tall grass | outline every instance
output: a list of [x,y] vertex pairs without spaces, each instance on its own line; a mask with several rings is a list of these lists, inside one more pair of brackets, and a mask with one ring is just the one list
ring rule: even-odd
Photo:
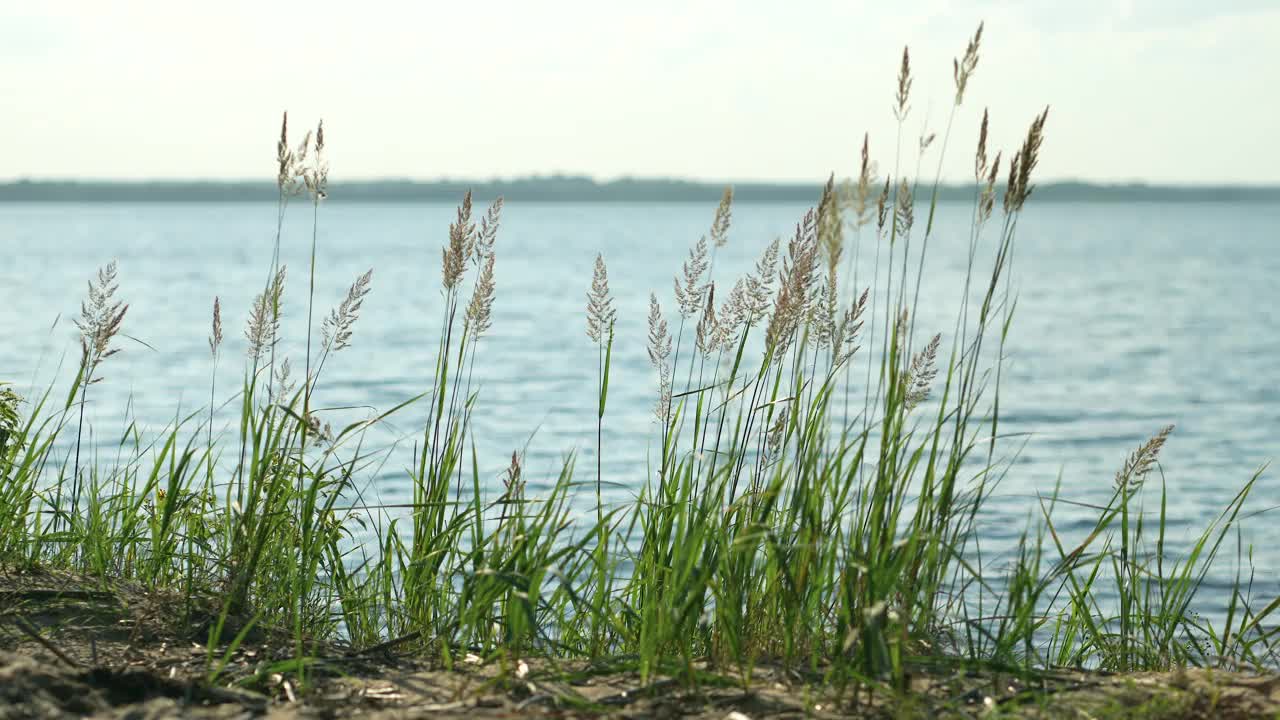
[[[900,175],[900,149],[880,192],[865,141],[859,178],[841,188],[833,178],[786,242],[767,245],[753,271],[734,281],[714,278],[714,252],[730,240],[732,193],[726,191],[706,237],[695,243],[673,284],[679,319],[668,323],[656,292],[650,299],[648,352],[656,373],[656,459],[633,505],[607,507],[603,441],[611,364],[616,336],[604,256],[597,257],[586,319],[597,362],[595,478],[580,484],[570,455],[546,497],[528,497],[517,450],[496,496],[481,478],[471,419],[482,397],[471,379],[491,322],[501,198],[475,223],[470,193],[464,197],[441,254],[441,333],[422,393],[374,417],[336,429],[321,422],[314,403],[328,358],[351,345],[373,272],[361,275],[330,314],[315,313],[321,207],[328,191],[322,127],[291,150],[286,119],[280,136],[276,238],[262,291],[252,303],[234,437],[216,435],[216,385],[208,410],[177,418],[155,441],[127,432],[115,461],[80,459],[89,391],[125,319],[112,263],[92,282],[81,326],[85,339],[80,370],[60,406],[51,390],[29,404],[0,387],[0,560],[12,565],[70,568],[221,599],[221,616],[207,624],[212,646],[257,625],[289,633],[301,681],[317,641],[345,642],[355,649],[411,646],[450,665],[467,653],[491,657],[616,658],[646,679],[669,673],[693,682],[709,667],[750,684],[753,668],[765,662],[822,673],[833,682],[904,681],[912,664],[944,657],[1030,671],[1060,665],[1130,670],[1275,659],[1268,620],[1277,603],[1257,609],[1246,582],[1232,589],[1227,625],[1215,627],[1190,612],[1198,589],[1239,521],[1256,475],[1182,558],[1168,553],[1166,492],[1161,485],[1155,514],[1143,505],[1167,428],[1137,450],[1116,476],[1114,493],[1083,542],[1070,546],[1054,524],[1055,491],[1041,498],[1008,566],[984,564],[977,531],[985,503],[1008,466],[999,446],[999,390],[1015,305],[1010,276],[1017,232],[1045,135],[1047,111],[1033,119],[1000,187],[1001,155],[988,159],[986,111],[977,144],[964,292],[954,299],[955,326],[948,339],[916,329],[943,158],[932,180]],[[312,209],[304,377],[291,383],[288,361],[276,359],[286,275],[279,243],[290,199],[306,191]],[[426,418],[413,450],[411,512],[403,516],[363,502],[374,465],[366,431],[412,405],[425,405]],[[941,148],[978,64],[981,27],[955,65],[956,93]],[[910,111],[911,69],[905,51],[894,105],[900,124]],[[222,358],[221,300],[215,298],[210,369]],[[576,498],[594,491],[594,514],[572,513]],[[75,419],[75,460],[57,455]],[[928,201],[927,221],[919,228],[917,204]],[[919,142],[920,161],[933,141]]]

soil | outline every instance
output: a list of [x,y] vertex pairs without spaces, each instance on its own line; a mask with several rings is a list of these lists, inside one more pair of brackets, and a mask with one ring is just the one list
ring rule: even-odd
[[[214,599],[200,602],[60,573],[0,571],[0,720],[15,718],[338,718],[465,717],[475,720],[516,717],[714,718],[727,720],[822,717],[1231,718],[1280,717],[1280,675],[1204,670],[1114,675],[1068,671],[1042,674],[1032,682],[988,671],[973,672],[943,663],[914,671],[906,694],[885,689],[838,692],[820,679],[766,665],[756,669],[746,688],[733,676],[702,671],[697,689],[665,678],[644,686],[625,658],[603,664],[463,660],[450,670],[407,654],[396,644],[357,655],[335,646],[314,650],[304,693],[287,661],[295,655],[288,639],[251,632],[234,652],[205,647]],[[210,679],[211,657],[222,672]]]

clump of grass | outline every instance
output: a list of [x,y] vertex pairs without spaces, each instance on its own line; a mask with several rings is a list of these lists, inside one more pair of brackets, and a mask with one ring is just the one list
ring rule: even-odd
[[[278,217],[266,282],[250,306],[238,416],[228,442],[214,433],[216,388],[211,377],[207,428],[181,417],[152,443],[131,434],[116,465],[79,463],[87,392],[120,332],[127,307],[116,299],[116,265],[100,271],[82,311],[82,366],[61,412],[45,413],[48,392],[23,415],[13,393],[0,387],[0,560],[70,567],[224,598],[223,614],[209,626],[211,678],[219,675],[212,647],[257,625],[285,629],[293,639],[292,671],[304,685],[313,641],[343,641],[357,649],[409,646],[450,666],[466,652],[510,662],[535,654],[558,658],[611,658],[635,668],[645,681],[669,673],[695,684],[703,666],[732,673],[746,687],[760,662],[819,673],[841,688],[884,682],[904,689],[912,663],[942,656],[1029,673],[1059,664],[1132,670],[1216,663],[1221,655],[1246,663],[1275,659],[1266,622],[1280,602],[1257,609],[1247,586],[1236,582],[1225,627],[1202,623],[1190,613],[1196,593],[1240,514],[1256,475],[1182,559],[1169,556],[1165,488],[1154,521],[1141,505],[1171,427],[1139,447],[1115,477],[1114,494],[1083,543],[1070,544],[1053,523],[1057,492],[1038,502],[1039,521],[1025,532],[1003,572],[983,564],[976,524],[1007,462],[998,453],[1001,378],[1015,301],[1010,280],[1018,220],[1032,194],[1048,111],[1035,117],[1009,165],[999,221],[993,223],[1001,154],[990,155],[986,110],[976,145],[966,278],[951,335],[915,331],[942,160],[932,183],[901,173],[900,150],[881,183],[865,136],[857,178],[841,185],[833,174],[784,247],[775,239],[741,278],[717,278],[714,257],[732,232],[732,189],[727,189],[674,280],[671,322],[656,291],[649,296],[647,351],[655,372],[656,462],[634,503],[606,506],[603,433],[614,344],[616,313],[603,254],[598,255],[587,300],[586,331],[597,354],[594,515],[574,517],[576,457],[568,456],[545,497],[528,497],[522,455],[514,451],[498,493],[486,487],[471,432],[480,396],[471,378],[499,296],[495,276],[501,197],[475,222],[472,194],[464,195],[441,249],[441,332],[422,392],[386,412],[333,429],[322,417],[323,367],[349,347],[374,271],[360,275],[321,323],[318,353],[312,345],[321,202],[329,193],[323,124],[293,147],[285,115],[277,148]],[[288,358],[277,359],[286,273],[279,242],[290,199],[306,191],[312,208],[304,377],[295,389]],[[366,430],[417,403],[426,411],[406,474],[413,493],[407,516],[363,503],[363,490],[380,465],[365,444]],[[982,26],[953,65],[955,95],[940,154],[978,63]],[[52,455],[74,409],[78,414],[72,500],[62,501],[66,465]],[[913,71],[905,49],[892,106],[900,127],[910,110]],[[224,348],[221,299],[215,297],[209,347],[215,368]],[[920,160],[934,147],[928,133],[917,146]]]

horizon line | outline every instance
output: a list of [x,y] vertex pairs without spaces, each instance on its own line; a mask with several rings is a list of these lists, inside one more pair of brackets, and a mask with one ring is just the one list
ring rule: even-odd
[[[539,181],[575,181],[604,185],[639,183],[725,187],[735,186],[793,188],[821,186],[826,180],[771,179],[749,178],[745,179],[707,178],[655,175],[638,175],[598,176],[585,173],[552,171],[519,175],[440,175],[428,177],[396,175],[362,176],[331,180],[330,185],[399,184],[460,184],[495,185]],[[12,176],[0,179],[0,187],[18,185],[235,185],[275,185],[274,177],[121,177],[99,176],[72,177],[64,176]],[[1106,180],[1063,177],[1040,180],[1035,183],[1039,187],[1071,185],[1100,188],[1139,188],[1189,190],[1213,189],[1280,190],[1280,181],[1197,181],[1134,179]],[[944,180],[937,181],[940,187],[973,187],[974,180]],[[930,187],[933,181],[920,185]]]

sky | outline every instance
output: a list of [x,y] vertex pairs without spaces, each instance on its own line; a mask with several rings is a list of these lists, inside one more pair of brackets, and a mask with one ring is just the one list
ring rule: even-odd
[[[360,2],[138,2],[0,1],[0,178],[272,179],[280,114],[285,109],[298,130],[324,118],[332,178],[503,178],[552,173],[729,180],[807,181],[855,174],[864,132],[881,169],[936,173],[954,99],[951,64],[984,20],[980,64],[954,119],[940,174],[949,181],[968,178],[982,110],[990,108],[993,147],[1013,150],[1035,114],[1051,105],[1039,178],[1168,183],[1280,183],[1280,3],[1273,0],[1156,0],[844,2],[814,0],[713,2],[576,0]],[[909,114],[900,129],[891,108],[903,46],[910,46],[914,81]],[[917,139],[929,132],[939,136],[921,163]]]

